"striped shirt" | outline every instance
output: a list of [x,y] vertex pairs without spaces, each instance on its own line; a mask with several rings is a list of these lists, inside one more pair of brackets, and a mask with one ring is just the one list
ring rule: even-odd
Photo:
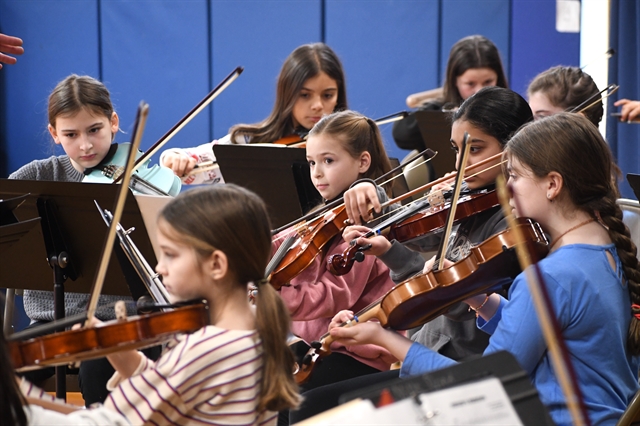
[[129,378],[124,378],[116,372],[107,385],[111,393],[105,402],[104,406],[120,413],[134,425],[268,425],[276,425],[277,413],[268,411],[259,412],[257,408],[260,397],[260,385],[262,374],[262,345],[257,331],[227,330],[212,326],[208,326],[188,335],[179,335],[170,342],[160,359],[155,363],[144,356],[134,374]]

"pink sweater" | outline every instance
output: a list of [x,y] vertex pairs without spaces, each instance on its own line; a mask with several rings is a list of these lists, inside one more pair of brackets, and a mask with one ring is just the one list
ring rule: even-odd
[[[315,258],[313,263],[291,281],[291,285],[281,287],[280,293],[290,311],[293,321],[292,332],[307,342],[317,340],[327,332],[329,323],[335,314],[342,310],[348,309],[356,313],[381,297],[395,285],[389,275],[389,270],[376,256],[366,256],[363,262],[354,264],[350,272],[342,276],[335,276],[327,268],[326,260],[330,255],[342,253],[349,245],[338,235],[325,249],[325,256],[320,255]],[[334,342],[331,346],[332,351],[347,354],[359,361],[382,371],[389,369],[390,364],[397,360],[385,349],[374,345],[346,346]],[[274,243],[276,250],[282,241],[281,236],[289,233],[285,231],[276,237]]]

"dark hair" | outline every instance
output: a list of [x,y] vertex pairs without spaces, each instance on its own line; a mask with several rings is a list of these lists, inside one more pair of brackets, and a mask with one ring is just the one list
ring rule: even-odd
[[89,76],[80,76],[72,74],[57,84],[49,97],[48,104],[48,120],[50,125],[55,128],[55,122],[57,117],[71,115],[76,113],[83,109],[87,109],[97,115],[104,115],[111,121],[114,110],[110,97],[110,93],[103,83]]
[[464,38],[455,43],[451,49],[447,65],[445,81],[443,85],[444,95],[444,103],[449,104],[460,105],[463,101],[456,84],[457,78],[470,69],[488,68],[494,71],[497,76],[497,86],[505,88],[509,87],[500,57],[499,51],[493,42],[485,37],[478,35],[472,35]]
[[231,141],[235,142],[238,134],[245,134],[251,137],[251,143],[269,143],[291,134],[295,131],[292,115],[294,105],[305,82],[323,72],[337,83],[338,89],[337,103],[334,111],[347,110],[347,100],[345,76],[340,59],[330,47],[323,43],[316,43],[303,45],[295,49],[284,62],[278,78],[275,103],[272,111],[266,119],[256,124],[240,124],[233,126],[230,130]]
[[[27,404],[17,384],[15,372],[12,361],[9,354],[9,349],[2,330],[4,322],[4,311],[0,308],[0,406],[0,412],[5,418],[2,424],[6,421],[11,425],[20,426],[27,426],[27,418],[23,407]],[[4,295],[0,292],[0,306],[4,307],[5,303]]]
[[603,106],[602,97],[599,93],[599,89],[589,74],[585,73],[579,67],[557,66],[549,69],[537,75],[528,86],[527,93],[529,97],[536,92],[540,92],[544,94],[552,104],[567,111],[576,107],[591,99],[584,107],[593,102],[596,103],[584,111],[585,116],[594,124],[598,127],[603,115]]
[[503,147],[511,137],[522,125],[533,120],[533,114],[526,100],[515,92],[509,89],[494,86],[483,88],[465,101],[463,103],[453,116],[453,121],[461,120],[467,121],[487,134],[496,138]]
[[[160,213],[161,226],[168,229],[170,237],[194,247],[199,256],[207,257],[215,250],[223,251],[227,258],[230,273],[235,277],[239,287],[246,291],[249,281],[257,284],[262,281],[271,252],[271,229],[265,205],[256,194],[233,184],[227,184],[189,190],[178,195]],[[283,301],[271,285],[260,285],[259,295],[256,299],[256,324],[264,350],[264,366],[262,378],[260,408],[275,411],[297,406],[299,402],[298,389],[291,372],[294,364],[293,354],[286,343],[291,323],[289,313]]]
[[[371,119],[359,113],[350,110],[346,110],[328,115],[322,118],[310,131],[309,136],[315,136],[323,134],[327,134],[339,141],[348,153],[354,158],[359,158],[360,154],[366,151],[371,155],[371,164],[368,170],[362,174],[361,178],[375,179],[383,175],[391,169],[391,165],[385,150],[382,137],[376,123]],[[389,191],[390,187],[385,188]]]
[[[637,248],[631,239],[629,230],[622,220],[622,211],[616,203],[617,193],[615,182],[611,179],[613,162],[611,151],[598,130],[588,119],[579,114],[561,113],[525,125],[509,142],[505,150],[505,155],[509,158],[516,158],[537,177],[547,176],[551,171],[557,171],[562,177],[565,194],[577,208],[595,218],[594,212],[598,212],[603,222],[608,228],[609,236],[614,243],[623,266],[624,273],[628,281],[628,287],[632,304],[640,304],[640,268],[636,257]],[[632,355],[640,355],[640,320],[632,317],[627,342],[627,348]],[[631,309],[635,315],[640,314],[640,309],[634,309],[630,306],[622,306],[621,309]]]

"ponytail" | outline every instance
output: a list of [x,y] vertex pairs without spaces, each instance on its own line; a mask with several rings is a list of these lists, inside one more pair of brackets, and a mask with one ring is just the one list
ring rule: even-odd
[[265,281],[260,281],[256,303],[257,308],[256,317],[257,330],[260,336],[265,354],[261,390],[261,399],[259,408],[274,411],[279,411],[289,408],[296,408],[299,404],[301,399],[298,393],[298,387],[294,380],[292,373],[295,361],[293,354],[289,347],[283,344],[287,339],[291,325],[289,313],[283,301],[272,286]]

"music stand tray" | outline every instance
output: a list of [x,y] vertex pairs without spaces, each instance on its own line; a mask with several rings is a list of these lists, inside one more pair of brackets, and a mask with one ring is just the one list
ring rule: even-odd
[[376,407],[383,392],[390,395],[396,401],[414,397],[420,394],[457,386],[492,377],[499,378],[517,414],[524,425],[554,425],[545,407],[540,400],[537,391],[531,383],[530,377],[520,366],[513,355],[505,351],[501,351],[496,353],[461,363],[457,365],[406,379],[396,379],[345,394],[340,399],[341,404],[356,398],[370,399]]
[[275,145],[250,145],[214,145],[213,150],[221,172],[226,183],[232,183],[246,188],[258,194],[266,203],[273,229],[297,219],[322,202],[322,198],[313,185],[311,178],[305,150],[300,148],[291,148]]
[[438,152],[438,155],[430,161],[434,169],[436,178],[442,177],[446,173],[454,170],[456,157],[455,153],[451,148],[451,121],[450,117],[451,113],[447,113],[440,111],[417,111],[414,113],[421,134],[426,147]]
[[[0,179],[0,199],[8,199],[26,195],[26,201],[12,211],[23,226],[32,226],[31,230],[24,234],[8,248],[2,248],[0,259],[0,287],[52,291],[52,269],[48,264],[43,232],[48,226],[52,231],[60,232],[68,249],[71,268],[68,272],[70,280],[65,281],[65,291],[84,293],[89,293],[92,287],[104,243],[108,230],[95,205],[94,200],[104,209],[112,211],[119,186],[110,184],[18,180]],[[150,264],[155,264],[156,258],[134,195],[129,191],[121,221],[123,227],[137,229],[130,236]],[[116,257],[111,257],[102,294],[131,296],[127,282]],[[38,203],[46,203],[55,214],[55,222],[42,223],[48,219],[39,217]],[[43,226],[29,225],[30,221],[40,222]]]

